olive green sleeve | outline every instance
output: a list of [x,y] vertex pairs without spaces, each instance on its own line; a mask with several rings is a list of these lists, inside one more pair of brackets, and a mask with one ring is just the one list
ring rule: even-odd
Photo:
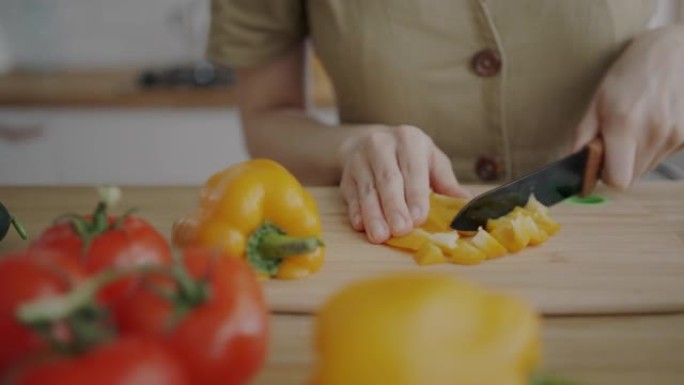
[[305,0],[212,0],[211,7],[211,19],[207,52],[208,59],[217,64],[237,68],[257,65],[265,63],[285,53],[303,41],[307,33],[307,26],[305,12]]

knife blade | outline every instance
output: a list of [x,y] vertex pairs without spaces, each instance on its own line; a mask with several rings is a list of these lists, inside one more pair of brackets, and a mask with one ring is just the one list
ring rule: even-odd
[[547,206],[551,206],[574,195],[587,196],[594,188],[599,176],[602,165],[603,153],[603,141],[597,137],[579,151],[520,178],[484,193],[476,197],[460,210],[451,223],[451,228],[461,231],[476,231],[480,226],[484,227],[488,219],[494,219],[507,214],[518,206],[524,206],[533,193],[539,202]]

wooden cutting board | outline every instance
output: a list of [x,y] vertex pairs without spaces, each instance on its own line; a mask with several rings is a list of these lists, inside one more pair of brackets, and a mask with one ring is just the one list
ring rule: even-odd
[[[312,313],[330,295],[345,285],[358,279],[396,271],[417,271],[442,273],[469,279],[492,288],[508,290],[529,300],[546,314],[591,314],[684,312],[684,182],[652,182],[637,185],[623,194],[600,188],[598,192],[609,197],[608,203],[598,206],[580,206],[563,203],[552,208],[552,216],[562,224],[562,230],[543,245],[474,266],[443,265],[427,267],[416,266],[409,254],[388,247],[368,243],[363,234],[353,231],[347,224],[344,206],[335,188],[311,188],[312,193],[318,201],[324,227],[324,238],[328,247],[326,265],[317,275],[298,281],[269,281],[265,283],[267,298],[273,311],[281,313]],[[87,187],[0,187],[0,200],[24,223],[31,234],[37,234],[58,215],[67,212],[83,213],[91,211],[96,198],[94,189]],[[196,205],[199,187],[161,187],[128,187],[124,189],[124,202],[120,211],[128,207],[139,207],[139,213],[157,227],[164,235],[169,236],[172,222]],[[25,246],[12,232],[0,244],[0,252]],[[471,192],[484,191],[485,187],[472,187]]]
[[[661,190],[651,189],[649,194],[637,189],[622,194],[600,186],[597,192],[609,199],[601,205],[582,205],[563,203],[552,207],[552,216],[561,223],[562,229],[545,244],[475,266],[442,265],[423,267],[416,265],[409,254],[381,245],[373,245],[365,241],[364,234],[355,232],[348,226],[343,203],[335,190],[313,190],[319,203],[324,227],[324,238],[328,247],[326,265],[317,275],[298,281],[268,281],[265,287],[271,307],[278,313],[312,313],[330,295],[344,286],[358,279],[396,271],[421,271],[447,274],[472,280],[492,288],[506,290],[524,297],[548,315],[674,312],[684,311],[684,240],[678,235],[684,235],[684,183],[659,184]],[[658,204],[661,212],[652,208]],[[476,193],[485,189],[475,188]]]

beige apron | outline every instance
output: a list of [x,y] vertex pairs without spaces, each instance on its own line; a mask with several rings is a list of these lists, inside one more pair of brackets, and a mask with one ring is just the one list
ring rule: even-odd
[[343,123],[407,124],[422,128],[451,159],[457,176],[461,181],[498,183],[531,171],[569,152],[574,130],[603,74],[632,38],[645,29],[655,9],[656,0],[286,0],[214,0],[209,55],[212,60],[225,65],[240,67],[266,63],[309,37],[335,88],[340,118]]

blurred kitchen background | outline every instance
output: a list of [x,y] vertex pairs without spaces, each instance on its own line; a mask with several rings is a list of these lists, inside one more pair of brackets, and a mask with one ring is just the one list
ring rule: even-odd
[[[104,183],[148,185],[159,184],[200,184],[213,172],[248,158],[243,142],[230,70],[214,68],[202,60],[209,20],[209,0],[0,0],[0,185],[89,184]],[[310,95],[318,114],[331,123],[335,119],[333,95],[323,73],[313,60],[310,69]],[[684,18],[684,8],[679,0],[661,0],[662,4],[652,26]],[[666,178],[684,175],[684,154],[680,154],[647,178]]]

